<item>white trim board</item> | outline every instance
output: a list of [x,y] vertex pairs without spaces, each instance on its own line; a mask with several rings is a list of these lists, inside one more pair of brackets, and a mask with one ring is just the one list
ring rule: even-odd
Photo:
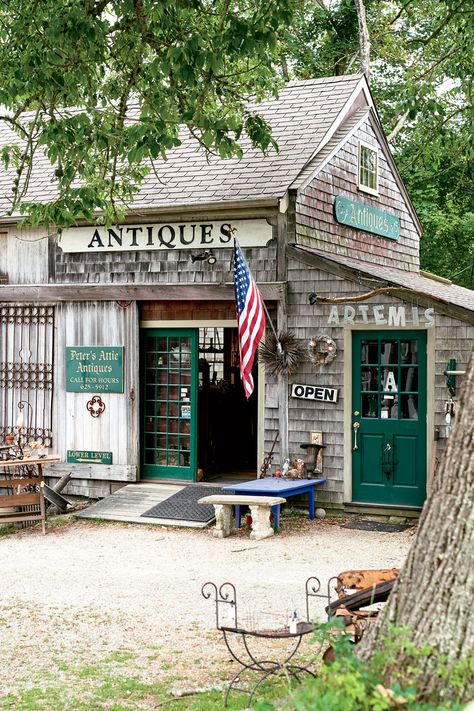
[[146,329],[159,328],[212,328],[226,327],[237,328],[237,320],[212,320],[148,320],[140,321],[140,328]]

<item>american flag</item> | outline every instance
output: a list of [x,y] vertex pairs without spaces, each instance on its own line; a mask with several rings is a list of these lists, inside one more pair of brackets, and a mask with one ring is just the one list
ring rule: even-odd
[[265,318],[262,298],[243,256],[236,239],[234,242],[234,285],[237,314],[239,339],[240,359],[240,372],[246,396],[248,399],[254,390],[254,384],[252,374],[252,367],[256,350],[262,337],[265,325]]

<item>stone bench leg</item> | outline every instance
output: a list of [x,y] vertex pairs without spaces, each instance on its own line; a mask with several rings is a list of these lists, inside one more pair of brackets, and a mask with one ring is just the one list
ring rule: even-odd
[[214,504],[216,523],[213,533],[214,537],[221,538],[227,537],[230,535],[232,527],[233,511],[232,512],[233,506],[225,504],[224,505]]
[[260,540],[274,535],[274,531],[270,523],[270,507],[259,504],[254,505],[250,505],[250,509],[252,520],[252,530],[250,534],[250,539]]

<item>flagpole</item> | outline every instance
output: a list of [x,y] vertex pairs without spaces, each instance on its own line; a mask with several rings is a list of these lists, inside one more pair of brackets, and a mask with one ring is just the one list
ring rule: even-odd
[[265,303],[262,297],[262,303],[266,317],[268,321],[269,322],[274,335],[276,344],[277,344],[277,348],[278,352],[281,352],[282,348],[272,321],[269,314]]

